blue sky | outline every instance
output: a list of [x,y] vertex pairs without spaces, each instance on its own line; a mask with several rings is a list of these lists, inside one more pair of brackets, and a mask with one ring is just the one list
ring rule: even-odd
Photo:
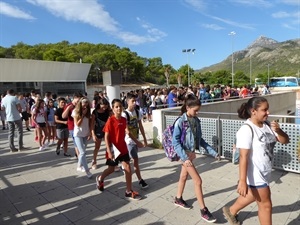
[[[66,40],[72,43],[84,42],[110,44],[114,44],[121,47],[127,47],[140,56],[149,58],[156,57],[161,57],[164,64],[170,64],[176,69],[188,63],[194,69],[199,69],[220,62],[231,54],[232,50],[236,51],[244,49],[262,35],[280,42],[292,39],[300,38],[300,0],[169,0],[0,0],[0,46],[9,47],[19,42],[23,42],[30,45],[42,43],[54,43]],[[195,49],[195,54],[182,52],[183,49]],[[235,35],[228,35],[234,30]]]

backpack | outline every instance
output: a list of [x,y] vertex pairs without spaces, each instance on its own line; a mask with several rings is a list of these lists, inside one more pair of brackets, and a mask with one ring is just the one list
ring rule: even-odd
[[105,125],[106,122],[103,121],[99,119],[97,110],[95,108],[95,126],[94,130],[97,137],[102,138],[104,137],[104,134],[103,129]]
[[[129,124],[130,120],[130,116],[128,112],[129,111],[124,110],[125,115],[126,113],[127,124]],[[139,112],[140,111],[136,108],[133,109],[135,110],[138,120],[139,118],[139,114],[140,116]],[[137,134],[139,134],[139,128],[137,131]]]
[[[174,126],[176,122],[180,117],[178,117],[173,124],[174,125],[170,125],[163,131],[162,138],[162,143],[167,159],[172,162],[175,161],[179,161],[180,158],[179,157],[176,152],[172,143],[173,134],[174,130]],[[187,125],[189,123],[184,123],[183,121],[182,126],[182,132],[180,142],[183,143],[186,135]]]
[[[236,165],[237,164],[239,164],[240,151],[239,147],[238,149],[237,147],[235,151],[233,151],[232,158],[232,163]],[[252,135],[252,139],[253,141],[254,133],[252,127],[247,123],[245,123],[241,126],[245,125],[249,126],[251,130]],[[265,121],[264,123],[269,126],[270,126],[269,122]],[[236,138],[235,140],[235,145],[236,143]]]

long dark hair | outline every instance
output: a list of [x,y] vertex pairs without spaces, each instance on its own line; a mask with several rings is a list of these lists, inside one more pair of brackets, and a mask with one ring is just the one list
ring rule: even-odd
[[238,117],[242,119],[247,119],[251,117],[251,109],[257,110],[263,102],[268,102],[266,98],[262,97],[258,96],[260,97],[253,97],[249,99],[246,103],[243,103],[237,111],[238,113]]
[[186,107],[190,107],[201,106],[201,103],[199,99],[194,95],[192,94],[190,94],[186,96],[184,102],[184,103],[181,108],[181,115],[187,112],[187,111]]

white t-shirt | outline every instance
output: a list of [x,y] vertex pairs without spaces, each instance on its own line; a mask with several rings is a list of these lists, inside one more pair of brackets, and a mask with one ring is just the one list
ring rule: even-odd
[[[140,114],[138,115],[137,116],[136,112],[135,108],[133,112],[132,112],[127,109],[125,110],[128,112],[130,120],[128,125],[127,117],[125,112],[122,112],[122,117],[126,118],[127,124],[128,127],[130,132],[134,135],[137,135],[137,139],[138,139],[138,135],[136,134],[136,130],[139,131],[139,126],[138,121],[141,121],[142,117],[140,111],[138,110],[136,111]],[[128,134],[126,134],[125,139],[126,144],[129,145],[135,145],[136,143],[130,138]]]
[[39,109],[41,110],[36,110],[38,109],[34,107],[32,111],[34,115],[35,113],[36,115],[36,122],[39,123],[44,123],[46,122],[45,117],[45,109],[43,108]]
[[259,127],[254,124],[248,119],[246,122],[252,127],[253,133],[253,138],[250,127],[246,125],[241,126],[241,127],[236,134],[236,147],[240,149],[249,149],[249,153],[247,173],[247,184],[250,185],[257,186],[265,184],[269,184],[272,168],[273,150],[277,140],[275,136],[278,136],[268,125],[264,123],[262,128]]
[[[86,117],[84,117],[82,122],[80,126],[77,126],[74,121],[74,136],[79,137],[85,137],[89,136],[90,132],[89,125],[89,119]],[[76,113],[73,109],[71,116],[74,118],[76,114]]]

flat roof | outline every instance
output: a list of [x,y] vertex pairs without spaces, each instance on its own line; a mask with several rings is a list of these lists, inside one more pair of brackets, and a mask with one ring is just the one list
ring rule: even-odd
[[83,63],[79,63],[59,62],[36,60],[20,59],[14,59],[0,58],[0,81],[3,82],[69,82],[79,82],[86,81],[88,75],[92,64]]

